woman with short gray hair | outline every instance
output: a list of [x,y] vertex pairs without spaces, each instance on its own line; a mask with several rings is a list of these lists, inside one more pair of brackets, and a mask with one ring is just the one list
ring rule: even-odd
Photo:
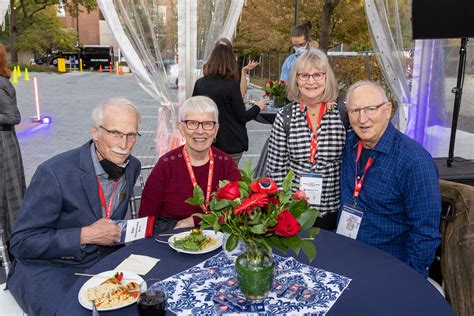
[[148,178],[142,196],[139,213],[139,217],[154,216],[158,219],[155,226],[160,231],[197,226],[200,219],[191,215],[203,211],[200,207],[187,204],[185,200],[193,196],[194,185],[199,185],[208,201],[210,200],[211,193],[216,190],[220,180],[240,180],[240,174],[232,158],[220,150],[212,146],[219,128],[217,106],[213,100],[204,96],[195,96],[185,101],[179,110],[179,130],[185,141],[184,145],[170,151],[161,157]]

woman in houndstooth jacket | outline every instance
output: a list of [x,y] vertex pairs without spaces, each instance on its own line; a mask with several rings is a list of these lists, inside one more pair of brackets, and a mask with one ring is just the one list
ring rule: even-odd
[[7,53],[5,47],[0,44],[0,162],[0,224],[4,229],[7,242],[9,241],[12,229],[18,212],[20,208],[20,204],[25,192],[26,187],[22,159],[17,137],[15,131],[15,125],[19,124],[21,119],[20,113],[17,107],[16,96],[16,92],[9,80],[10,76],[10,71],[7,67]]
[[[293,101],[281,110],[274,121],[268,145],[268,159],[266,167],[267,175],[275,180],[280,188],[287,171],[292,170],[295,174],[294,182],[295,188],[300,188],[306,192],[312,205],[316,206],[323,216],[317,220],[315,225],[323,229],[332,230],[336,228],[337,214],[339,207],[339,199],[340,191],[339,187],[340,167],[345,138],[345,128],[339,113],[339,107],[336,101],[338,94],[337,82],[326,55],[317,48],[302,54],[296,61],[292,69],[288,86],[288,98]],[[318,191],[306,189],[318,187],[322,188]],[[314,179],[321,179],[318,185]]]

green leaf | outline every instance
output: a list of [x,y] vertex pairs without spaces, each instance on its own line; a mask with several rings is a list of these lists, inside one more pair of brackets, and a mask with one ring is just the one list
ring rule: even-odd
[[288,251],[288,247],[283,243],[283,238],[280,238],[276,236],[273,236],[267,239],[268,243],[279,250],[283,253],[285,253]]
[[265,231],[265,226],[262,224],[257,224],[259,225],[251,226],[249,227],[250,231],[255,234],[265,234],[266,230]]
[[236,235],[232,234],[230,234],[229,238],[227,240],[225,245],[225,249],[228,251],[231,251],[235,249],[238,243],[239,239]]
[[262,240],[257,240],[260,245],[265,249],[266,249],[269,254],[273,254],[271,253],[273,252],[271,247],[270,247],[268,243],[265,239],[260,239]]
[[249,186],[246,182],[240,181],[239,180],[238,185],[241,191],[241,196],[243,197],[247,197],[251,191]]
[[297,235],[287,238],[283,238],[283,243],[290,248],[297,254],[298,254],[301,248],[301,238]]
[[314,224],[318,216],[318,212],[312,209],[309,209],[301,214],[296,218],[302,227],[301,227],[300,231],[303,231],[313,227]]
[[310,262],[312,262],[316,256],[316,248],[313,242],[314,241],[306,240],[302,240],[302,247],[303,251],[306,255],[308,258]]
[[297,200],[290,205],[289,210],[294,216],[295,218],[299,216],[301,214],[307,209],[308,209],[307,202],[303,199],[299,200]]
[[311,228],[313,229],[308,229],[306,232],[308,236],[308,237],[313,238],[318,234],[319,234],[320,230],[320,228]]
[[291,184],[294,177],[294,172],[290,169],[282,183],[282,187],[284,191],[291,191]]
[[210,225],[208,226],[213,226],[214,224],[214,222],[216,222],[218,218],[217,219],[217,215],[210,213],[212,214],[203,214],[200,216],[198,217],[201,217],[203,221],[204,222],[208,224]]
[[191,205],[196,205],[201,206],[204,201],[204,195],[202,189],[198,186],[200,185],[195,185],[193,191],[193,196],[192,198],[188,198],[185,202]]
[[213,228],[215,232],[220,231],[221,226],[218,220],[216,220],[215,222],[214,220]]
[[213,210],[218,211],[224,209],[230,205],[231,203],[231,201],[224,199],[220,200],[214,199],[212,199],[210,204],[210,208]]

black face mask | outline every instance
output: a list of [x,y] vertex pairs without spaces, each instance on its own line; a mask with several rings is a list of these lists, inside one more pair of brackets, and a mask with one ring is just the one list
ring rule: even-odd
[[125,170],[125,168],[119,166],[107,159],[104,159],[99,162],[104,170],[108,175],[109,179],[114,180],[118,179],[119,178],[124,174]]
[[[119,178],[123,175],[125,171],[125,167],[121,167],[109,160],[104,158],[104,159],[100,160],[99,162],[102,167],[107,174],[108,174],[108,178],[112,180],[115,180]],[[103,157],[105,156],[99,151],[99,150],[97,146],[95,146],[96,151]]]

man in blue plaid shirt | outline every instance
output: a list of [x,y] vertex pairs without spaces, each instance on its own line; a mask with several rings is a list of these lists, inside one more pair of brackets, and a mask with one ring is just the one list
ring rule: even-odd
[[353,131],[348,133],[344,150],[341,169],[341,212],[339,224],[353,229],[353,216],[349,215],[351,222],[350,226],[342,221],[344,209],[349,214],[358,214],[359,219],[357,223],[358,231],[355,235],[357,239],[389,253],[406,263],[425,277],[428,275],[428,270],[440,241],[439,227],[441,206],[438,172],[437,168],[430,154],[419,144],[396,129],[390,122],[392,107],[383,88],[374,82],[360,81],[351,86],[347,93],[346,99],[349,118]]

